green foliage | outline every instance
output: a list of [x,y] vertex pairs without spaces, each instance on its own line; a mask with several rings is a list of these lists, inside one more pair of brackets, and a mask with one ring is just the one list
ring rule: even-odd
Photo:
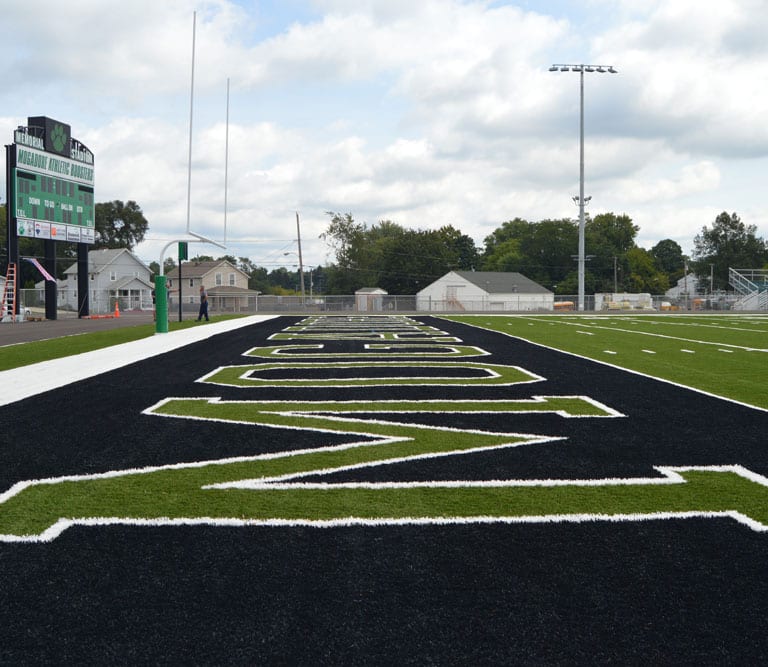
[[559,292],[562,284],[575,269],[574,257],[578,244],[578,229],[576,223],[569,219],[547,220],[533,223],[517,218],[504,224],[485,239],[485,250],[481,263],[482,270],[495,271],[519,272],[534,281]]
[[668,275],[658,269],[650,252],[642,248],[635,247],[626,252],[626,261],[629,272],[629,279],[623,284],[628,286],[630,292],[645,292],[653,294],[662,294],[670,288]]
[[95,204],[95,225],[96,239],[93,249],[108,248],[126,248],[131,250],[143,240],[148,228],[148,223],[139,205],[134,201],[123,202],[119,200]]
[[702,230],[694,239],[693,261],[691,267],[699,278],[706,279],[713,275],[713,289],[727,289],[729,276],[729,268],[741,269],[760,268],[768,261],[768,246],[762,238],[756,236],[756,225],[744,225],[736,213],[721,212],[715,220],[711,228],[705,225]]
[[331,220],[327,230],[321,237],[335,251],[336,263],[326,269],[327,278],[326,291],[332,294],[351,294],[362,287],[380,287],[391,294],[413,294],[452,269],[472,269],[477,265],[478,255],[472,239],[450,225],[444,226],[437,230],[408,229],[388,220],[382,220],[371,226],[356,223],[350,213],[344,214],[329,212]]
[[674,285],[684,274],[686,258],[683,253],[682,249],[678,243],[670,239],[663,239],[650,249],[650,253],[653,258],[657,268],[661,271],[667,274],[670,285]]
[[591,281],[592,286],[589,291],[594,292],[637,291],[632,285],[642,284],[637,275],[633,277],[630,265],[630,252],[636,249],[635,238],[639,229],[627,215],[616,215],[612,213],[598,214],[594,219],[587,219],[585,226],[585,241],[586,253],[589,257],[588,268],[589,275],[587,282]]
[[[578,290],[578,275],[576,261],[578,246],[578,223],[570,219],[530,222],[519,218],[504,223],[486,238],[481,264],[482,270],[518,272],[559,294],[575,294]],[[638,291],[660,293],[668,289],[670,278],[665,269],[656,265],[653,257],[634,243],[639,229],[628,216],[605,213],[586,219],[584,229],[586,262],[585,271],[585,289],[586,293],[624,291]]]

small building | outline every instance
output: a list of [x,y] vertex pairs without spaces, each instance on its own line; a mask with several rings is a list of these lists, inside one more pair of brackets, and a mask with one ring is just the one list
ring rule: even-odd
[[665,292],[665,296],[672,299],[688,298],[697,294],[699,290],[699,279],[694,273],[689,273],[677,280],[676,285]]
[[416,310],[441,311],[553,311],[554,293],[517,272],[495,272],[451,271],[442,277],[418,292],[416,296]]
[[355,310],[362,312],[375,312],[382,311],[384,307],[384,296],[388,294],[384,289],[372,288],[361,288],[355,292]]
[[223,312],[242,312],[256,309],[254,301],[260,292],[248,289],[248,274],[224,259],[209,261],[194,261],[181,263],[181,279],[179,279],[179,266],[167,273],[167,286],[169,290],[169,310],[174,304],[178,307],[180,292],[183,305],[192,304],[187,310],[196,310],[199,306],[199,286],[205,287],[208,296],[209,308],[214,311]]

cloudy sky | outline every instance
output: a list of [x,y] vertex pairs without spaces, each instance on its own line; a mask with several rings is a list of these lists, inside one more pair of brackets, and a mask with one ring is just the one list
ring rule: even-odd
[[[627,213],[640,228],[638,243],[647,249],[663,238],[674,239],[690,254],[694,236],[722,211],[734,212],[768,238],[768,200],[764,183],[768,165],[768,2],[764,0],[554,0],[550,1],[390,0],[67,0],[64,6],[52,0],[0,0],[3,56],[0,60],[0,135],[11,144],[13,130],[30,116],[45,115],[72,125],[72,134],[92,149],[96,159],[96,201],[136,200],[150,223],[149,235],[136,252],[146,263],[158,259],[166,242],[186,236],[193,11],[196,19],[190,230],[222,241],[226,230],[227,252],[270,268],[296,264],[296,216],[299,212],[305,265],[323,264],[332,259],[319,236],[328,226],[327,211],[349,212],[361,223],[388,219],[407,227],[429,229],[451,223],[478,243],[505,220],[578,217],[572,198],[579,189],[579,74],[548,71],[554,63],[613,65],[619,74],[585,74],[585,194],[592,197],[588,213]],[[216,246],[194,245],[191,254],[223,254]],[[230,83],[228,161],[226,157],[227,79]],[[225,164],[228,168],[225,208]]]

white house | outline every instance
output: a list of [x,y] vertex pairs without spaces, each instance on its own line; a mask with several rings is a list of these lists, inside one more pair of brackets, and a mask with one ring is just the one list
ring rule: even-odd
[[416,310],[463,311],[530,311],[553,310],[554,294],[549,290],[520,274],[515,272],[495,272],[451,271],[416,294]]
[[[89,293],[89,310],[93,313],[111,312],[114,308],[115,299],[119,299],[120,309],[142,309],[147,310],[152,308],[152,293],[151,270],[127,248],[90,250],[88,253]],[[58,307],[73,309],[78,308],[78,263],[73,263],[65,272],[65,279],[58,282]]]

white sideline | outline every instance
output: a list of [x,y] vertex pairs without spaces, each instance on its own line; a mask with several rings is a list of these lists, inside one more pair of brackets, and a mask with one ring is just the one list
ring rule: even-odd
[[150,337],[110,347],[21,367],[0,372],[0,406],[7,405],[44,392],[118,368],[204,340],[214,335],[275,318],[275,315],[257,315],[240,318],[223,320],[168,333],[156,334]]

